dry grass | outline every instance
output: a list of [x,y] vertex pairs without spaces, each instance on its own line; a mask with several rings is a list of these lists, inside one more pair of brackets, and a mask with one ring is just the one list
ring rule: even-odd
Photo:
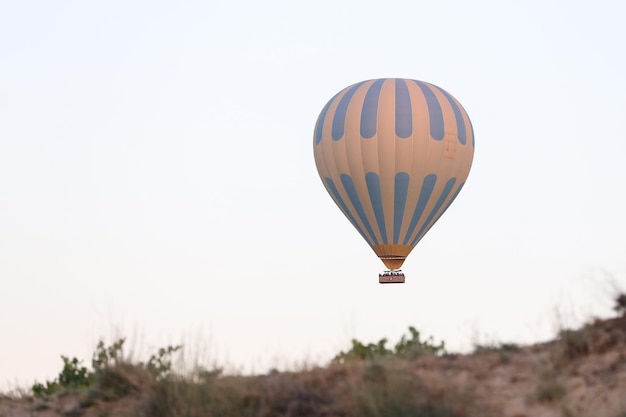
[[407,360],[382,359],[377,361],[363,361],[295,372],[274,373],[260,376],[215,376],[203,381],[175,377],[162,381],[155,386],[155,395],[151,404],[150,415],[157,417],[204,417],[214,416],[305,417],[330,416],[379,417],[386,416],[425,417],[470,416],[471,397],[463,394],[452,388],[438,384],[431,386],[411,372],[407,372]]
[[[195,369],[183,374],[173,372],[158,378],[149,372],[144,365],[121,362],[107,368],[92,386],[80,389],[64,390],[39,398],[7,399],[4,409],[0,399],[0,417],[35,416],[47,417],[68,416],[101,417],[105,416],[164,417],[339,417],[380,417],[387,416],[410,417],[459,417],[481,415],[472,412],[475,408],[471,392],[446,383],[445,378],[432,379],[432,372],[423,373],[421,361],[431,359],[423,356],[419,359],[380,358],[373,360],[357,360],[346,363],[289,372],[272,372],[268,374],[251,376],[237,375],[223,375],[217,370]],[[432,356],[435,361],[444,359]]]
[[389,355],[371,358],[348,360],[322,367],[309,367],[289,372],[272,372],[262,375],[223,374],[219,368],[203,368],[196,363],[186,366],[169,366],[168,355],[143,363],[114,355],[105,360],[100,373],[93,377],[89,386],[69,390],[65,389],[40,398],[0,396],[0,417],[106,417],[388,417],[491,417],[558,417],[563,416],[626,417],[626,316],[613,319],[592,321],[579,329],[562,329],[555,341],[529,346],[498,344],[483,346],[470,355],[438,355],[429,352],[415,356]]

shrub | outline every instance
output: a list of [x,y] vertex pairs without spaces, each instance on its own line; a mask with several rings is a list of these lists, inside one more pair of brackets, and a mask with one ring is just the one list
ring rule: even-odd
[[618,314],[623,316],[626,315],[626,293],[619,293],[615,298],[615,304],[614,309]]
[[433,337],[431,336],[425,341],[420,341],[420,334],[414,327],[410,326],[409,331],[411,335],[410,339],[403,335],[400,340],[395,346],[395,355],[399,356],[412,358],[424,354],[440,355],[445,353],[445,345],[443,341],[438,344],[435,343]]
[[107,371],[106,370],[110,367],[120,364],[123,360],[123,346],[125,342],[125,338],[121,338],[108,347],[105,346],[103,341],[100,340],[92,357],[92,366],[95,373]]
[[563,398],[566,393],[565,387],[559,379],[555,370],[549,369],[541,373],[539,382],[537,386],[537,397],[540,402],[554,402]]
[[137,371],[144,371],[154,382],[168,377],[172,371],[172,354],[180,350],[182,346],[169,346],[159,349],[157,353],[152,355],[146,363],[140,363],[133,365],[125,362],[123,351],[125,339],[122,338],[107,346],[101,341],[97,344],[96,349],[92,357],[92,370],[87,370],[76,357],[70,359],[62,355],[63,367],[57,378],[43,383],[36,382],[31,388],[33,395],[37,397],[43,397],[54,394],[62,390],[76,390],[86,388],[107,390],[114,396],[124,395],[131,390],[132,384],[128,381],[129,369],[133,368]]
[[566,359],[572,359],[589,354],[588,336],[589,330],[587,325],[582,328],[576,330],[566,329],[559,331],[559,340],[561,341],[563,348],[563,353]]
[[432,336],[422,342],[419,332],[414,327],[409,326],[410,337],[403,335],[397,343],[392,351],[386,347],[388,339],[384,338],[375,343],[371,343],[365,344],[355,339],[352,340],[352,348],[346,352],[342,351],[332,359],[332,363],[344,363],[351,360],[371,360],[376,358],[393,356],[407,358],[413,358],[425,354],[440,355],[445,354],[445,345],[443,341],[438,344],[435,343]]
[[46,381],[45,385],[37,382],[32,386],[32,391],[35,396],[40,397],[53,394],[59,391],[61,388],[66,389],[76,389],[89,386],[90,382],[90,375],[86,367],[80,366],[80,361],[75,357],[71,359],[61,355],[64,364],[62,369],[57,378],[51,381]]
[[344,363],[351,360],[360,360],[373,359],[382,356],[387,356],[393,352],[386,348],[387,339],[383,338],[377,344],[370,343],[366,345],[355,339],[352,340],[352,345],[351,349],[345,352],[342,351],[333,358],[332,363]]
[[[404,417],[456,417],[467,416],[473,406],[471,397],[451,388],[441,384],[426,383],[407,372],[402,361],[387,361],[383,365],[369,366],[364,369],[363,382],[354,388],[354,413],[348,414],[360,417],[381,417],[385,416]],[[374,370],[377,377],[370,377]]]
[[520,350],[520,345],[513,343],[492,343],[490,344],[478,344],[474,346],[474,353],[479,353],[497,352],[499,353],[512,352]]
[[180,350],[182,347],[181,345],[173,346],[170,345],[165,348],[160,348],[157,354],[151,355],[145,366],[146,370],[157,380],[165,379],[170,373],[172,369],[172,362],[171,358],[172,354]]

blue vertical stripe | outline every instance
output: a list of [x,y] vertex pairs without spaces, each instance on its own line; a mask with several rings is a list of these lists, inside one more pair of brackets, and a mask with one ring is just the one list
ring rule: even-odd
[[378,79],[370,87],[365,97],[361,113],[361,118],[360,133],[363,138],[371,138],[376,134],[378,117],[378,106],[381,88],[385,80],[383,79]]
[[[465,183],[466,182],[462,182],[459,186],[449,201],[444,208],[443,208],[435,221],[436,222],[438,218],[440,218],[447,210],[454,201],[463,187]],[[425,235],[428,230],[425,230],[423,234],[421,235]]]
[[383,244],[387,244],[388,242],[385,221],[380,184],[380,179],[377,173],[372,172],[368,172],[365,177],[371,202],[374,212]]
[[440,216],[444,214],[450,206],[455,200],[459,193],[463,187],[465,183],[466,182],[464,182],[459,185],[459,186],[446,206],[441,213]]
[[415,82],[420,88],[426,100],[429,115],[430,133],[431,137],[436,140],[442,140],[445,134],[444,127],[443,113],[439,101],[427,84],[420,81],[414,80]]
[[323,135],[323,128],[328,110],[331,105],[339,93],[338,93],[330,100],[329,100],[322,110],[317,120],[314,137],[315,137],[315,145],[321,142]]
[[[456,181],[456,178],[450,178],[447,182],[442,192],[433,209],[428,217],[420,229],[415,239],[411,242],[411,246],[415,246],[419,240],[430,227],[432,221],[438,213],[449,194]],[[438,218],[443,213],[439,213]]]
[[413,133],[413,123],[411,100],[409,91],[405,81],[401,79],[395,79],[395,131],[397,136],[401,138],[408,138]]
[[353,215],[350,211],[341,197],[334,183],[331,178],[325,177],[327,188],[330,192],[334,200],[340,207],[343,212],[357,230],[366,241],[371,245],[371,242],[367,236],[357,222]]
[[332,137],[335,141],[340,139],[344,136],[346,113],[347,115],[347,109],[353,96],[356,91],[364,82],[361,82],[349,87],[347,91],[341,99],[337,107],[333,118],[332,129]]
[[341,174],[341,180],[347,194],[361,221],[365,227],[367,231],[371,237],[371,241],[376,245],[379,243],[375,235],[363,208],[353,181],[349,175],[345,174]]
[[400,232],[406,204],[409,180],[409,174],[405,172],[400,172],[395,175],[394,194],[394,232],[393,243],[398,245]]
[[421,217],[430,198],[438,177],[434,174],[430,174],[423,178],[422,186],[418,200],[415,208],[406,234],[403,243],[406,246],[410,237],[413,233]]
[[437,87],[440,92],[442,92],[451,106],[452,107],[456,122],[458,135],[457,134],[458,139],[461,144],[465,145],[467,140],[467,135],[465,122],[463,118],[462,112],[459,106],[449,93],[442,89]]

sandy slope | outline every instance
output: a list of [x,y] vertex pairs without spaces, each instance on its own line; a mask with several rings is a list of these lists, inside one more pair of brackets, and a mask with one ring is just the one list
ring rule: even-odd
[[[444,357],[423,357],[402,363],[402,370],[432,389],[450,387],[473,395],[479,416],[524,417],[626,417],[626,317],[608,320],[598,321],[580,330],[567,332],[559,340],[520,348],[501,346],[470,355],[451,355]],[[46,399],[0,397],[0,417],[135,416],[150,415],[145,411],[151,395],[148,389],[139,389],[117,401],[100,401],[86,407],[78,395],[72,394]],[[324,368],[313,371],[329,380],[335,369]],[[259,383],[273,383],[280,375],[258,378]],[[304,371],[295,378],[311,378],[306,373],[311,371]],[[313,411],[309,415],[330,415]]]

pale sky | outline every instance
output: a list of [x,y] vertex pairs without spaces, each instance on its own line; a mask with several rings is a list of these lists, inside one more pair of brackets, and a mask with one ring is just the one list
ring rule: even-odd
[[[145,351],[182,341],[217,361],[254,373],[304,362],[324,363],[355,338],[368,343],[386,337],[395,342],[411,326],[446,343],[450,350],[469,350],[474,338],[529,343],[554,336],[557,308],[569,322],[610,313],[609,278],[626,285],[626,163],[626,56],[624,52],[626,4],[620,1],[482,0],[471,1],[185,1],[0,1],[0,382],[27,384],[56,376],[61,367],[60,354],[89,360],[96,342],[120,332]],[[335,93],[355,82],[380,77],[404,77],[434,83],[459,99],[473,122],[477,148],[472,171],[456,201],[413,251],[403,267],[408,283],[382,286],[376,281],[384,266],[331,200],[318,177],[313,158],[313,129],[320,110]]]

